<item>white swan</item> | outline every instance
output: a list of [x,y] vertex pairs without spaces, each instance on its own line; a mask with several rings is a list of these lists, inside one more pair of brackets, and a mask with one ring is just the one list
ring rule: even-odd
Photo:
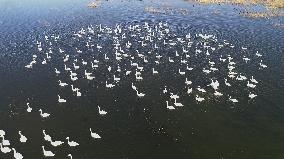
[[63,103],[68,102],[66,100],[60,97],[60,95],[58,95],[58,101],[59,103]]
[[26,109],[28,113],[29,111],[29,114],[32,110],[32,109],[29,105],[29,103],[27,103],[27,109]]
[[52,139],[50,135],[46,134],[45,130],[43,130],[44,140],[51,142],[52,142]]
[[14,158],[17,159],[23,159],[23,155],[21,153],[17,152],[16,152],[15,148],[12,148],[12,149],[14,152]]
[[50,114],[48,113],[44,113],[43,114],[42,109],[39,109],[40,115],[42,118],[46,118],[50,116]]
[[102,115],[106,115],[108,113],[106,111],[102,110],[101,110],[100,106],[98,106],[99,114]]
[[102,137],[98,134],[91,131],[93,130],[90,128],[91,137],[95,139],[100,139]]
[[27,138],[23,135],[21,131],[18,132],[20,136],[20,142],[25,143],[27,142]]
[[43,154],[45,157],[52,157],[56,155],[54,153],[50,151],[46,151],[44,147],[45,146],[42,146]]
[[169,105],[168,101],[166,101],[167,107],[167,109],[172,110],[176,109],[174,107]]
[[67,138],[66,136],[67,142],[68,140],[68,145],[71,147],[79,146],[79,143],[78,143],[74,141],[70,141],[68,136]]
[[2,143],[0,143],[0,146],[1,152],[6,154],[7,153],[11,152],[11,149],[8,147],[3,147]]

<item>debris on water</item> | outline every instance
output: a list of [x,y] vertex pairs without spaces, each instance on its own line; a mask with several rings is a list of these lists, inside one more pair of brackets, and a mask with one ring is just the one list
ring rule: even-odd
[[101,1],[99,0],[94,1],[96,2],[90,2],[88,5],[89,8],[96,8],[100,5]]

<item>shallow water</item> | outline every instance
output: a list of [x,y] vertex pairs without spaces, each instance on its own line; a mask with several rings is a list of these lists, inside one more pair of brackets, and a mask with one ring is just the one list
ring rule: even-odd
[[[284,136],[283,118],[284,88],[284,54],[284,29],[273,26],[276,23],[283,23],[283,17],[267,19],[250,19],[240,15],[241,6],[225,5],[200,5],[183,1],[117,1],[113,0],[103,1],[97,9],[91,9],[87,7],[88,1],[73,1],[69,0],[41,2],[35,0],[13,1],[0,0],[0,129],[5,130],[12,146],[16,148],[25,158],[32,159],[44,158],[41,149],[42,145],[56,154],[56,158],[67,158],[67,154],[71,153],[74,158],[178,158],[265,158],[283,158]],[[259,82],[255,90],[258,95],[254,100],[249,100],[244,97],[245,86],[241,85],[232,88],[241,101],[234,105],[225,98],[216,100],[208,94],[209,100],[198,104],[192,96],[188,97],[179,91],[184,89],[183,79],[175,78],[178,68],[178,64],[172,65],[163,64],[156,68],[161,72],[158,76],[151,76],[151,66],[145,66],[145,79],[141,82],[135,82],[136,86],[147,94],[144,98],[138,98],[130,86],[131,82],[135,81],[135,77],[127,78],[122,77],[121,82],[111,90],[103,88],[106,78],[111,78],[106,69],[94,72],[97,79],[93,82],[79,81],[75,85],[80,86],[83,95],[80,99],[73,96],[71,90],[59,88],[57,84],[58,77],[54,73],[54,67],[62,67],[62,62],[57,58],[49,65],[39,65],[30,70],[23,67],[32,60],[31,56],[37,52],[36,41],[44,41],[44,35],[60,35],[61,39],[56,45],[67,49],[82,48],[82,43],[72,39],[73,32],[77,31],[90,25],[100,25],[113,27],[117,24],[125,25],[136,24],[142,24],[146,22],[154,26],[160,22],[168,23],[173,33],[183,36],[189,32],[194,33],[214,34],[221,40],[226,40],[235,45],[236,49],[232,53],[237,60],[242,45],[248,48],[248,56],[252,56],[257,50],[263,54],[262,58],[268,68],[260,71],[255,64],[240,66],[241,71],[257,78]],[[161,92],[164,85],[168,85],[175,93],[180,93],[182,102],[185,106],[172,112],[166,109],[165,100],[169,100]],[[42,133],[43,128],[55,139],[65,141],[66,136],[80,143],[79,147],[71,148],[66,145],[56,148],[44,141]],[[174,13],[156,14],[145,12],[145,7],[160,7],[167,6],[173,9]],[[192,71],[192,78],[199,82],[195,85],[206,85],[205,80],[199,76],[200,71]],[[90,127],[102,136],[102,140],[92,140],[88,131]],[[41,119],[37,110],[41,108],[51,114],[50,119]],[[19,129],[28,137],[28,142],[24,144],[19,142]],[[96,105],[102,106],[109,113],[105,116],[99,116]],[[60,104],[56,101],[58,92],[67,99],[67,103]],[[190,62],[200,68],[204,64],[201,58]],[[25,111],[28,101],[35,111],[29,114]],[[179,8],[188,9],[188,14],[184,15],[177,12]],[[14,155],[0,153],[0,158],[10,158]],[[91,53],[84,56],[86,61],[97,54]],[[60,75],[62,80],[67,81],[68,75]],[[167,56],[167,49],[159,51]],[[102,51],[109,53],[108,48]],[[102,64],[113,64],[111,62]]]

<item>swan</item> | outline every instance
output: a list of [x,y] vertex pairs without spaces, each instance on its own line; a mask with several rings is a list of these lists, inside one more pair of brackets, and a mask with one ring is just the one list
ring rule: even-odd
[[0,130],[0,137],[2,136],[6,136],[4,135],[6,134],[4,130]]
[[126,71],[126,76],[128,76],[131,72],[132,71]]
[[225,85],[227,86],[231,86],[231,84],[227,82],[227,79],[225,77]]
[[87,70],[85,70],[85,76],[90,76],[92,73],[87,72]]
[[152,68],[153,75],[156,74],[158,74],[158,71],[154,70],[154,68]]
[[102,137],[98,134],[91,131],[93,130],[90,128],[91,137],[95,139],[100,139]]
[[0,146],[1,152],[6,154],[7,153],[11,152],[11,149],[8,147],[3,147],[2,143],[0,143]]
[[46,118],[50,116],[50,114],[48,113],[44,113],[43,114],[42,109],[39,109],[40,115],[42,118]]
[[106,111],[102,110],[101,110],[100,106],[98,106],[99,114],[102,115],[106,115],[108,113]]
[[132,88],[133,90],[137,90],[137,88],[132,82]]
[[199,97],[197,94],[196,97],[196,101],[201,102],[205,100],[205,98]]
[[1,136],[0,137],[2,137],[2,142],[3,146],[9,146],[10,145],[10,141],[5,139],[5,136]]
[[185,75],[185,72],[180,70],[179,68],[179,74],[181,75]]
[[186,78],[185,84],[188,85],[192,84],[192,81],[190,81]]
[[168,92],[167,89],[167,87],[165,85],[163,92],[164,94]]
[[181,103],[177,103],[177,98],[173,99],[175,100],[174,104],[176,107],[180,107],[185,106]]
[[88,80],[92,80],[96,77],[89,75],[87,75],[86,78]]
[[251,93],[249,93],[249,98],[252,99],[256,97],[258,95]]
[[79,146],[79,143],[78,143],[74,141],[70,141],[68,136],[67,138],[66,136],[67,142],[68,140],[68,145],[71,147]]
[[112,88],[116,85],[112,84],[108,84],[106,80],[106,88]]
[[75,88],[74,85],[71,84],[71,88],[73,92],[77,92],[75,91],[79,90],[79,88]]
[[76,70],[80,68],[80,66],[77,66],[74,62],[73,65],[75,70]]
[[62,145],[64,142],[60,141],[50,141],[51,145],[55,147]]
[[217,90],[219,86],[219,82],[217,80],[213,81],[213,79],[211,79],[211,83],[208,85],[210,86],[215,90]]
[[63,103],[68,102],[66,100],[60,97],[60,95],[58,95],[58,101],[59,103]]
[[232,96],[229,96],[229,100],[233,102],[233,103],[237,103],[239,101],[236,99],[230,97]]
[[258,57],[262,57],[262,55],[257,51],[255,55]]
[[59,84],[59,86],[64,87],[68,85],[67,83],[61,82],[61,80],[58,80]]
[[137,89],[136,92],[136,93],[138,97],[144,97],[146,95],[143,93],[139,93]]
[[174,107],[169,105],[168,102],[169,101],[166,101],[167,107],[167,109],[172,110],[176,109]]
[[223,94],[221,92],[215,91],[214,94],[216,96],[222,96]]
[[45,157],[52,157],[56,155],[54,153],[50,151],[46,151],[44,147],[45,146],[42,146],[43,154]]
[[18,132],[20,136],[20,142],[25,143],[27,142],[27,138],[23,135],[21,131]]
[[188,88],[187,90],[187,94],[191,94],[193,90],[192,88]]
[[255,79],[254,79],[253,75],[250,80],[252,82],[257,84],[259,82]]
[[14,158],[17,159],[23,159],[23,155],[21,153],[17,152],[16,152],[15,148],[12,148],[12,149],[14,153]]
[[72,159],[72,155],[70,154],[68,154],[68,157],[70,157],[70,159]]
[[52,139],[50,135],[46,134],[45,130],[43,130],[44,140],[51,142],[52,142]]
[[170,97],[172,99],[176,99],[180,97],[177,95],[172,94],[174,93],[169,93],[171,94]]
[[26,109],[28,113],[29,111],[29,114],[32,110],[32,109],[29,105],[29,103],[27,103],[27,109]]
[[114,75],[113,74],[114,81],[118,82],[119,80],[120,82],[120,78],[119,78]]
[[55,68],[55,72],[57,75],[60,74],[60,71],[57,70],[57,68]]
[[81,91],[80,93],[78,89],[76,93],[77,97],[81,97],[82,95]]
[[199,85],[197,88],[197,90],[203,93],[207,92],[206,91],[206,90],[202,88],[201,89]]
[[247,87],[254,88],[257,86],[255,85],[251,83],[250,84],[248,80],[247,83]]

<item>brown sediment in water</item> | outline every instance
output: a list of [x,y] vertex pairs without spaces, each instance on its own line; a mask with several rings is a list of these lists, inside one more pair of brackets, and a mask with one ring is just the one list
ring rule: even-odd
[[251,5],[260,4],[266,6],[270,8],[284,8],[284,0],[188,0],[190,1],[194,1],[204,4],[221,3],[237,4],[240,5]]
[[244,16],[252,18],[263,18],[276,17],[283,16],[283,13],[280,12],[276,10],[266,10],[268,11],[260,12],[250,11],[243,13]]
[[186,9],[179,9],[173,8],[169,6],[156,7],[152,7],[152,6],[150,7],[146,7],[145,10],[146,12],[154,14],[179,14],[186,15],[188,14],[188,10]]
[[99,6],[101,2],[100,0],[96,0],[95,2],[90,2],[87,6],[90,8],[95,8]]

